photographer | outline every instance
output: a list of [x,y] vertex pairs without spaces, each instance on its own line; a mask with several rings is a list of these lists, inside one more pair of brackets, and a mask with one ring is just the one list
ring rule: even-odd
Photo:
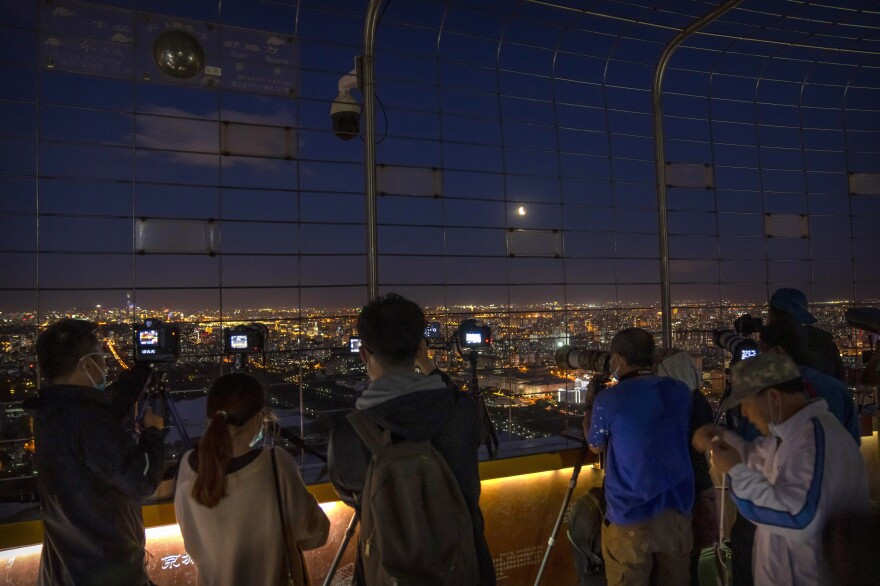
[[689,451],[689,425],[691,392],[685,384],[667,377],[653,376],[654,339],[650,333],[640,328],[629,328],[616,333],[611,342],[610,368],[618,384],[597,394],[593,389],[588,393],[584,424],[590,449],[596,453],[606,452],[605,496],[607,501],[606,522],[602,529],[602,552],[609,586],[624,584],[687,584],[690,580],[690,555],[693,543],[690,517],[694,499],[694,478]]
[[37,337],[37,354],[40,370],[51,385],[40,389],[39,397],[26,401],[25,408],[34,419],[35,461],[44,532],[38,583],[42,585],[73,584],[143,585],[150,583],[145,567],[145,536],[140,503],[154,492],[162,477],[164,460],[163,419],[148,409],[143,416],[143,429],[137,439],[125,428],[124,415],[133,411],[135,398],[146,382],[141,370],[135,372],[120,384],[106,389],[107,357],[96,335],[97,325],[82,320],[64,319],[50,326]]
[[769,301],[769,323],[780,321],[787,321],[796,325],[802,325],[805,331],[807,348],[813,357],[813,365],[815,369],[831,376],[841,381],[846,382],[844,365],[838,347],[831,334],[814,326],[817,320],[807,309],[807,302],[805,294],[801,290],[790,288],[782,288],[774,292]]
[[[309,584],[307,569],[301,551],[319,547],[327,541],[330,523],[313,496],[307,491],[294,458],[284,450],[273,447],[262,450],[263,437],[271,434],[274,423],[262,386],[251,376],[241,372],[224,375],[217,379],[208,390],[206,412],[209,424],[196,449],[182,455],[175,496],[175,510],[186,549],[198,568],[200,583],[214,586],[248,584],[279,584],[289,579],[297,586]],[[265,488],[274,479],[276,492]]]
[[[471,551],[465,553],[478,576],[479,584],[489,586],[495,585],[494,565],[484,535],[484,524],[479,502],[481,489],[477,455],[480,444],[480,411],[476,401],[461,392],[436,372],[427,357],[424,336],[425,318],[418,305],[396,294],[390,293],[371,302],[362,309],[357,326],[361,341],[359,355],[366,368],[371,383],[356,402],[356,411],[367,417],[393,443],[414,443],[428,441],[444,460],[456,482],[467,509],[464,515],[470,519],[468,530],[472,532]],[[363,523],[355,565],[353,585],[367,585],[365,569],[370,546],[364,533],[369,517],[379,518],[383,511],[373,514],[372,503],[365,503],[363,499],[371,454],[361,435],[353,426],[350,417],[337,421],[331,432],[328,450],[328,463],[331,480],[341,499],[362,514]],[[445,517],[453,516],[454,511],[434,510],[431,499],[439,488],[431,486],[406,505],[423,503],[427,514],[417,522],[425,524],[414,535],[414,540],[420,540],[419,534],[430,535],[432,522],[441,527]],[[424,558],[403,560],[426,568],[433,565],[432,550]],[[399,541],[400,535],[385,535],[389,543]],[[417,363],[422,373],[414,372]],[[383,542],[381,533],[376,542]],[[404,549],[406,544],[394,543]],[[410,495],[396,495],[403,499]]]
[[[699,584],[699,559],[702,550],[718,542],[719,538],[718,516],[714,483],[711,478],[708,461],[704,454],[691,447],[690,452],[691,462],[694,474],[695,499],[692,517],[692,527],[694,538],[694,545],[691,555],[691,584]],[[673,349],[658,357],[657,372],[658,376],[666,376],[682,382],[691,389],[691,409],[689,431],[691,439],[699,427],[713,422],[713,414],[711,406],[701,390],[702,372],[691,355],[684,351]]]
[[806,391],[811,398],[820,398],[824,400],[829,410],[850,433],[857,445],[861,443],[858,414],[851,394],[844,383],[812,367],[814,356],[809,353],[804,327],[787,320],[778,320],[770,323],[762,329],[759,341],[759,348],[762,353],[772,353],[787,354],[796,364],[805,384]]
[[864,461],[849,435],[837,419],[829,413],[825,402],[808,398],[799,370],[791,358],[783,354],[769,352],[735,365],[731,370],[733,392],[723,403],[724,409],[739,405],[763,436],[750,442],[713,424],[699,428],[692,442],[696,449],[711,454],[715,468],[729,477],[732,497],[741,515],[757,525],[754,540],[752,567],[755,584],[830,584],[831,580],[821,549],[821,534],[826,521],[841,511],[854,511],[864,515],[869,508],[869,493]]

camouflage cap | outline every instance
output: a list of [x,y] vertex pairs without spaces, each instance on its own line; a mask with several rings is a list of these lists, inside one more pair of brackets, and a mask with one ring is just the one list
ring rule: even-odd
[[732,367],[730,373],[732,390],[731,394],[722,404],[722,410],[726,410],[734,407],[748,397],[756,395],[773,386],[801,378],[801,375],[795,363],[788,355],[769,352],[741,361]]

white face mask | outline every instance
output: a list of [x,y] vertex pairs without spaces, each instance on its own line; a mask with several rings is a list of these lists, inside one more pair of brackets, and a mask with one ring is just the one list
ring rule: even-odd
[[[770,436],[778,438],[780,437],[777,427],[777,425],[782,422],[780,421],[773,422],[772,405],[770,401],[770,396],[768,392],[767,396],[768,406],[768,412],[770,415],[770,421],[768,424],[768,428]],[[779,410],[779,415],[778,419],[782,420],[781,419],[781,404]]]
[[103,356],[106,354],[102,352],[96,352],[82,356],[80,360],[87,358],[89,358],[94,365],[101,373],[101,378],[100,382],[96,381],[85,367],[83,364],[84,373],[92,384],[93,387],[100,391],[104,391],[107,386],[106,370],[100,366],[92,356]]
[[611,368],[611,375],[615,380],[619,382],[620,378],[619,371],[620,366],[619,361],[616,361],[617,366],[613,366],[612,362],[616,362],[615,361],[613,356],[609,361],[609,365]]

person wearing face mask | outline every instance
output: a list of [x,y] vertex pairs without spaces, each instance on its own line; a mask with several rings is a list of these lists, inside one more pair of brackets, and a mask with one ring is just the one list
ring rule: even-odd
[[142,502],[155,491],[162,477],[164,460],[163,418],[148,409],[143,416],[142,428],[138,434],[126,428],[125,419],[133,420],[135,398],[147,382],[142,372],[130,373],[122,386],[116,385],[106,388],[107,357],[96,335],[97,324],[81,320],[65,319],[51,325],[39,335],[36,346],[39,370],[50,385],[40,388],[38,397],[25,402],[24,408],[33,417],[37,482],[44,532],[38,584],[83,584],[142,585],[150,583],[145,567],[145,537],[141,509]]
[[865,465],[858,448],[839,420],[830,413],[824,398],[809,398],[796,363],[786,354],[765,353],[735,365],[731,370],[732,392],[721,407],[726,410],[740,404],[743,414],[762,432],[762,437],[749,442],[732,432],[713,425],[702,426],[693,437],[694,448],[711,454],[714,467],[729,476],[730,494],[740,514],[756,525],[752,559],[754,584],[822,585],[832,583],[822,552],[822,532],[827,521],[842,512],[868,513],[869,491]]
[[[208,391],[206,410],[209,424],[196,450],[191,450],[182,456],[176,485],[175,510],[186,550],[195,562],[201,584],[209,586],[244,584],[274,586],[287,583],[289,577],[296,586],[308,585],[308,572],[300,552],[324,545],[329,533],[329,520],[303,483],[295,460],[287,451],[269,446],[274,433],[274,421],[266,405],[265,392],[257,380],[244,373],[233,373],[219,377]],[[278,497],[273,485],[277,482],[285,526],[283,539]],[[290,551],[284,552],[285,542]]]
[[619,383],[596,394],[592,389],[587,395],[584,429],[591,450],[596,453],[606,452],[605,480],[606,520],[602,530],[602,550],[608,586],[638,584],[688,584],[690,580],[690,557],[693,541],[690,517],[694,501],[694,475],[689,452],[691,391],[686,384],[674,379],[653,374],[654,342],[651,333],[639,328],[628,328],[612,337],[610,367]]

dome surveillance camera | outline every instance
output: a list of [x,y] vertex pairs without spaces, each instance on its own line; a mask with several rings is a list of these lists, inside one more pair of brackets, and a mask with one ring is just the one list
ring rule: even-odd
[[357,79],[354,69],[340,79],[338,86],[339,93],[331,106],[330,112],[333,130],[337,137],[343,140],[350,140],[358,136],[360,131],[359,125],[361,106],[350,91],[357,87]]

